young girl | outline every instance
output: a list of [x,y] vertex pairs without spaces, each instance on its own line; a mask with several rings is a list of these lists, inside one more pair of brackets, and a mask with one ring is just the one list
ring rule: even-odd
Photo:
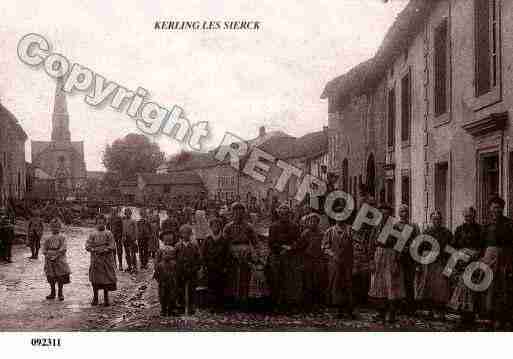
[[45,239],[42,248],[42,252],[45,257],[44,269],[49,285],[50,283],[51,293],[45,298],[49,300],[55,299],[56,295],[56,283],[58,286],[58,297],[60,301],[64,301],[63,290],[64,284],[70,283],[70,276],[71,272],[68,264],[66,260],[66,253],[67,249],[65,237],[60,234],[61,223],[58,219],[54,218],[50,224],[52,234]]
[[97,230],[90,235],[86,243],[85,248],[91,255],[89,274],[89,278],[93,288],[93,298],[91,305],[98,305],[98,293],[102,288],[104,292],[104,306],[109,306],[109,301],[108,292],[116,290],[116,286],[117,280],[115,270],[115,256],[116,246],[113,235],[110,231],[105,229],[106,220],[104,216],[100,215],[97,219]]

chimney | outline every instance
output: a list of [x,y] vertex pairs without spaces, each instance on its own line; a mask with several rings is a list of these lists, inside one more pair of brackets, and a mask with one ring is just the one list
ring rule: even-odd
[[259,129],[259,137],[264,137],[266,133],[266,131],[265,126],[261,126]]

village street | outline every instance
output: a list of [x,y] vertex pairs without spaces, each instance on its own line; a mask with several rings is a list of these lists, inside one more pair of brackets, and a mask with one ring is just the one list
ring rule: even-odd
[[234,312],[222,314],[212,314],[206,310],[199,310],[194,317],[163,318],[159,316],[160,309],[158,300],[156,283],[152,278],[153,271],[152,266],[136,276],[123,272],[118,274],[118,290],[112,294],[112,305],[108,308],[90,306],[91,288],[88,278],[89,255],[84,248],[84,243],[91,228],[67,227],[64,232],[67,237],[68,251],[68,259],[72,272],[72,283],[66,286],[64,292],[65,298],[63,302],[44,299],[49,291],[43,270],[43,256],[36,260],[30,260],[28,248],[22,245],[14,246],[13,264],[0,264],[0,331],[58,331],[81,330],[137,330],[203,331],[214,330],[227,331],[232,330],[243,331],[290,330],[322,331],[397,330],[451,330],[455,324],[454,320],[444,322],[400,317],[398,323],[392,326],[384,326],[373,321],[375,312],[368,310],[360,310],[360,320],[336,320],[333,314],[328,311],[314,315],[303,315],[275,316]]

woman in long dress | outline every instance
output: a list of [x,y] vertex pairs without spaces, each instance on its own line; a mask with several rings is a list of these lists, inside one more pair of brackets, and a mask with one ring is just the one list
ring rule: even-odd
[[370,264],[371,278],[369,295],[374,301],[378,302],[379,312],[378,319],[384,321],[394,322],[398,303],[406,297],[404,282],[404,275],[401,263],[401,257],[400,253],[394,249],[395,240],[390,237],[383,243],[378,240],[379,236],[385,225],[389,217],[391,217],[393,212],[392,208],[388,204],[383,204],[379,207],[383,214],[383,218],[380,224],[375,228],[371,237],[371,243],[374,247],[374,257]]
[[67,246],[65,237],[60,232],[61,225],[59,219],[55,218],[50,223],[52,234],[45,239],[42,248],[42,252],[45,258],[44,270],[52,292],[45,298],[49,300],[55,299],[56,295],[56,284],[58,288],[58,297],[60,301],[64,301],[63,290],[64,284],[70,283],[70,276],[71,272],[66,259]]
[[352,278],[353,262],[353,255],[352,232],[350,221],[337,221],[336,224],[327,229],[323,239],[322,248],[328,259],[329,286],[328,291],[328,304],[337,308],[338,312],[337,317],[341,319],[346,314],[351,318],[355,318],[353,311]]
[[[419,271],[416,272],[415,284],[415,294],[416,300],[423,304],[433,315],[436,309],[439,313],[440,319],[445,320],[445,312],[446,306],[450,298],[450,293],[449,278],[443,272],[449,256],[443,249],[452,242],[452,233],[446,228],[442,226],[442,215],[440,211],[436,211],[431,214],[432,225],[423,233],[434,238],[439,243],[440,252],[434,262],[427,264],[422,264]],[[421,245],[419,249],[419,254],[424,255],[431,250],[429,243],[425,246]]]
[[229,267],[228,276],[227,296],[233,298],[236,303],[245,307],[247,306],[249,291],[249,285],[251,273],[251,268],[250,264],[253,251],[257,239],[256,234],[253,228],[246,220],[246,214],[245,206],[239,202],[235,202],[232,206],[233,216],[233,220],[224,227],[223,236],[228,242],[233,260]]
[[97,228],[95,232],[90,235],[86,243],[85,249],[90,252],[91,258],[89,273],[89,278],[93,288],[93,298],[91,305],[98,305],[98,294],[99,290],[104,290],[104,305],[109,307],[109,301],[108,292],[113,291],[117,289],[117,280],[115,270],[115,251],[116,247],[113,235],[110,231],[105,229],[106,220],[104,216],[97,217]]
[[480,254],[480,250],[481,242],[480,237],[482,228],[475,220],[476,212],[473,207],[465,208],[464,215],[464,223],[456,228],[452,246],[456,249],[464,252],[469,257],[469,261],[463,262],[458,262],[455,269],[454,280],[456,283],[450,300],[448,306],[452,309],[461,313],[461,318],[460,329],[466,329],[471,328],[475,322],[476,304],[477,297],[475,292],[466,286],[463,275],[467,264],[472,261],[477,260]]

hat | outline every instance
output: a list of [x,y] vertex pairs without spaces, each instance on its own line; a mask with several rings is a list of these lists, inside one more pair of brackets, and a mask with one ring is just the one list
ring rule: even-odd
[[233,211],[237,208],[244,210],[246,210],[245,205],[240,202],[234,202],[231,207],[232,211]]

